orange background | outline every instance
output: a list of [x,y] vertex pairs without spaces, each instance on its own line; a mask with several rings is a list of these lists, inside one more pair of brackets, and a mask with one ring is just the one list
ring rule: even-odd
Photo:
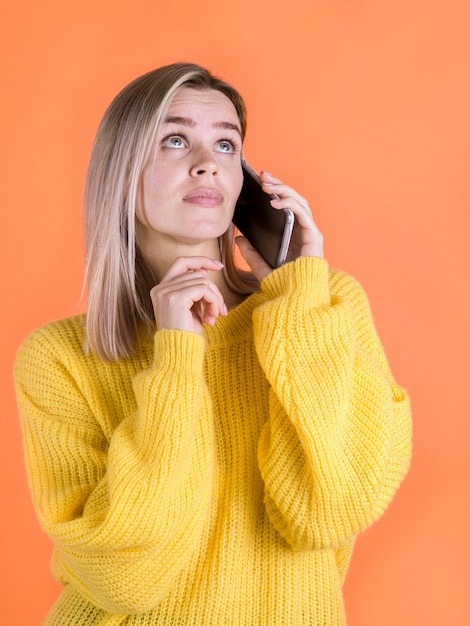
[[0,517],[2,624],[37,625],[59,591],[49,572],[51,544],[39,529],[30,502],[23,465],[20,431],[11,380],[12,359],[22,338],[40,324],[78,312],[83,268],[82,198],[85,169],[96,126],[112,96],[128,81],[151,68],[177,60],[192,60],[205,65],[237,86],[246,98],[250,117],[246,153],[255,167],[273,172],[307,196],[325,239],[329,262],[357,276],[369,294],[377,325],[396,376],[412,397],[415,426],[413,465],[409,475],[383,519],[359,538],[345,588],[349,626],[462,626],[470,624],[468,596],[468,505],[469,405],[468,268],[470,185],[469,11],[466,0],[273,0],[269,2],[208,0],[128,1],[118,0],[21,0],[2,9],[2,156],[1,261],[3,294],[1,310],[1,396],[4,408],[1,443],[2,512]]

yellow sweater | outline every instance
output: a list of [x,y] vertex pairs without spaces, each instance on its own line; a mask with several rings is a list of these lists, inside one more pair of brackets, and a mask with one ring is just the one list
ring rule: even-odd
[[367,299],[356,281],[343,273],[330,271],[325,260],[304,257],[273,272],[263,281],[261,293],[253,295],[200,336],[186,331],[163,330],[142,344],[136,356],[109,364],[83,352],[83,317],[52,323],[32,334],[21,347],[16,364],[16,384],[24,434],[27,469],[34,502],[42,527],[54,540],[53,572],[65,588],[44,622],[49,625],[282,626],[344,626],[342,585],[356,535],[381,516],[408,469],[411,445],[410,411],[406,393],[394,383],[371,319]]

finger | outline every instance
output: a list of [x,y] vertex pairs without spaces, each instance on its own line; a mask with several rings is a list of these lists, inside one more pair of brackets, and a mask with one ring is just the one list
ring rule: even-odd
[[161,283],[167,282],[174,279],[176,276],[183,275],[189,272],[200,270],[210,270],[215,271],[220,270],[225,266],[219,260],[208,258],[210,257],[197,256],[192,257],[179,257],[173,264],[160,282]]
[[221,293],[215,284],[207,278],[203,270],[196,270],[186,274],[177,276],[171,281],[164,282],[157,285],[151,290],[151,296],[160,320],[165,320],[165,324],[170,324],[191,311],[199,315],[203,315],[206,322],[212,324],[218,316],[227,314],[227,309]]
[[299,203],[298,200],[291,197],[281,197],[270,201],[271,206],[276,209],[292,209],[297,221],[304,227],[310,227],[314,222],[311,210],[309,206],[305,206]]
[[293,239],[298,240],[298,247],[302,256],[317,256],[323,258],[323,237],[318,227],[313,218],[312,212],[306,199],[290,187],[286,185],[269,173],[262,173],[263,189],[269,193],[274,194],[278,197],[271,200],[271,206],[276,209],[291,209],[295,216],[296,224],[295,230],[298,236]]
[[203,309],[203,314],[202,319],[206,324],[213,325],[218,316],[226,316],[228,312],[222,295],[216,285],[210,281],[209,282],[206,289],[204,289],[202,296],[199,301],[202,305]]
[[181,276],[177,276],[172,282],[161,283],[153,288],[152,292],[154,292],[160,300],[167,300],[175,306],[182,306],[188,310],[197,302],[205,302],[209,307],[219,299],[219,310],[224,311],[224,301],[221,293],[215,284],[211,281],[200,271]]
[[272,206],[277,209],[288,208],[292,210],[295,216],[294,231],[292,242],[293,249],[297,249],[300,256],[313,256],[323,258],[324,256],[323,236],[314,220],[309,208],[305,209],[289,198],[284,198],[277,201],[271,201]]
[[263,189],[266,193],[278,195],[280,197],[291,197],[304,206],[308,206],[308,202],[305,197],[304,197],[291,187],[283,183],[281,180],[266,172],[261,172],[260,177]]
[[307,225],[315,224],[308,201],[291,187],[283,183],[272,175],[266,172],[261,172],[262,181],[264,187],[268,193],[275,194],[279,198],[272,199],[271,204],[275,209],[289,208],[295,213],[302,225],[309,226]]
[[244,236],[236,236],[235,241],[238,246],[243,258],[248,264],[255,277],[261,282],[265,276],[266,276],[273,270]]

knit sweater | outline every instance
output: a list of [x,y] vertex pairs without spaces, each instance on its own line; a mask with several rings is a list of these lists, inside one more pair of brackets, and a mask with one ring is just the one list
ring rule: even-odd
[[187,331],[161,330],[148,340],[142,339],[136,356],[109,363],[85,353],[82,315],[50,324],[29,336],[18,353],[15,372],[30,487],[40,523],[54,541],[53,573],[65,588],[45,620],[46,625],[235,626],[337,626],[346,624],[341,589],[356,535],[381,516],[406,473],[410,460],[411,430],[408,396],[394,381],[373,324],[366,297],[357,281],[342,272],[330,271],[324,259],[301,258],[272,272],[262,283],[261,292],[252,295],[213,326],[204,328],[204,337]]

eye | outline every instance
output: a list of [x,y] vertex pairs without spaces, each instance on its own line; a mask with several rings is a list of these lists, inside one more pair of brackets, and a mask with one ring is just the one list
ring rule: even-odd
[[235,151],[236,147],[232,141],[228,140],[220,140],[217,145],[218,149],[222,152],[229,153]]
[[178,135],[169,135],[163,139],[162,144],[164,147],[171,148],[181,148],[185,145],[183,136]]

